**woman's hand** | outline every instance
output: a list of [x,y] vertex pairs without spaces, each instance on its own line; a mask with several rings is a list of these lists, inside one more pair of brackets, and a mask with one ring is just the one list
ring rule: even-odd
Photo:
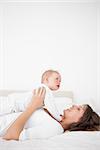
[[34,90],[33,93],[32,99],[29,105],[29,106],[32,105],[30,106],[34,106],[37,108],[35,109],[41,108],[44,104],[44,100],[46,92],[46,89],[44,87],[40,87],[40,88]]

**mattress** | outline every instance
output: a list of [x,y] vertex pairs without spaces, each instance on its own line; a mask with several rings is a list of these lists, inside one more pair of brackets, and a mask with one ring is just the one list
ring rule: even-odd
[[5,150],[18,150],[22,149],[29,150],[99,150],[100,148],[100,132],[98,131],[73,131],[71,132],[66,132],[61,135],[60,135],[47,139],[40,140],[38,139],[22,141],[16,141],[12,140],[10,141],[6,141],[1,139],[0,142],[0,149]]

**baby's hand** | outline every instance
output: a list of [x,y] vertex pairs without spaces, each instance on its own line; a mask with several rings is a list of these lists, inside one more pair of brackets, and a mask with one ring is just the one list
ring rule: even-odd
[[31,104],[36,105],[37,108],[39,108],[43,106],[44,105],[44,101],[46,90],[44,87],[40,87],[40,88],[34,90],[33,93]]

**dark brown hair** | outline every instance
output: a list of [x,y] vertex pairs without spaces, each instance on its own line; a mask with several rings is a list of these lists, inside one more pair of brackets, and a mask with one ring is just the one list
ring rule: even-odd
[[86,109],[83,115],[79,121],[80,122],[74,123],[72,123],[69,128],[69,131],[100,131],[100,116],[95,112],[93,110],[89,105],[86,105]]

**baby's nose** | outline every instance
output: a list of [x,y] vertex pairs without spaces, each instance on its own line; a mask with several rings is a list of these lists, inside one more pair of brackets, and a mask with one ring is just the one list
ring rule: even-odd
[[61,82],[61,80],[58,80],[59,85]]

